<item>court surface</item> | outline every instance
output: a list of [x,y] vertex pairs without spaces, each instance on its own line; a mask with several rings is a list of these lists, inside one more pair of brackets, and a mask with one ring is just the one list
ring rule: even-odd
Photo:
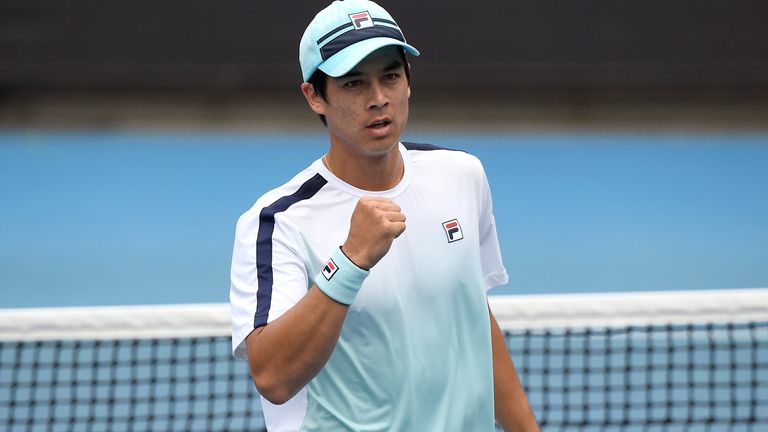
[[[236,219],[263,192],[282,183],[324,153],[327,139],[323,133],[284,134],[91,132],[0,130],[0,288],[0,307],[84,306],[121,304],[216,303],[228,301],[230,257]],[[492,135],[423,133],[406,135],[404,140],[464,149],[478,156],[484,164],[494,193],[495,216],[510,283],[493,293],[548,293],[768,287],[768,134],[634,134],[578,132]]]

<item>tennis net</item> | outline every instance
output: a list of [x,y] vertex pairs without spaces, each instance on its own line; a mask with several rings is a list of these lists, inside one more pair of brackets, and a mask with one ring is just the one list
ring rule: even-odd
[[[491,296],[491,307],[501,326],[532,405],[543,430],[596,431],[768,431],[768,289],[743,290],[519,296]],[[15,431],[256,431],[265,429],[257,395],[245,364],[231,359],[228,305],[161,306],[0,310],[0,430]]]

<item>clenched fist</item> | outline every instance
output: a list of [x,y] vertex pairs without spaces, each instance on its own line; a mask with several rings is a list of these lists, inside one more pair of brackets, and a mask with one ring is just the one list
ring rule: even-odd
[[348,236],[341,248],[350,260],[363,269],[369,270],[384,257],[389,250],[394,239],[404,232],[406,227],[405,222],[406,218],[399,206],[389,199],[378,197],[362,197],[358,202],[353,212]]

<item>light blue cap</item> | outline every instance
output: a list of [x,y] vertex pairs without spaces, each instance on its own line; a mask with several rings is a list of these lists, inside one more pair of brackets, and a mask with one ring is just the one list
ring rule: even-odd
[[333,77],[343,76],[370,54],[379,48],[392,45],[401,46],[408,53],[416,56],[420,54],[418,50],[407,43],[401,30],[389,13],[376,3],[366,0],[337,0],[318,13],[305,30],[300,43],[299,58],[304,82],[308,81],[313,74],[318,69]]

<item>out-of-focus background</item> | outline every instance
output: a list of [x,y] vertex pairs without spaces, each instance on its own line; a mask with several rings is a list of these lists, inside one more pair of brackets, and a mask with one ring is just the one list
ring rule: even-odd
[[[422,56],[411,59],[413,74],[410,125],[402,139],[464,149],[482,158],[491,182],[502,249],[512,282],[493,293],[543,293],[768,287],[768,20],[768,6],[764,1],[539,1],[411,2],[383,1]],[[126,3],[97,1],[5,0],[0,9],[0,307],[227,302],[230,253],[236,220],[264,191],[279,185],[325,152],[328,136],[299,93],[298,44],[305,25],[326,2],[182,1],[137,1]]]

